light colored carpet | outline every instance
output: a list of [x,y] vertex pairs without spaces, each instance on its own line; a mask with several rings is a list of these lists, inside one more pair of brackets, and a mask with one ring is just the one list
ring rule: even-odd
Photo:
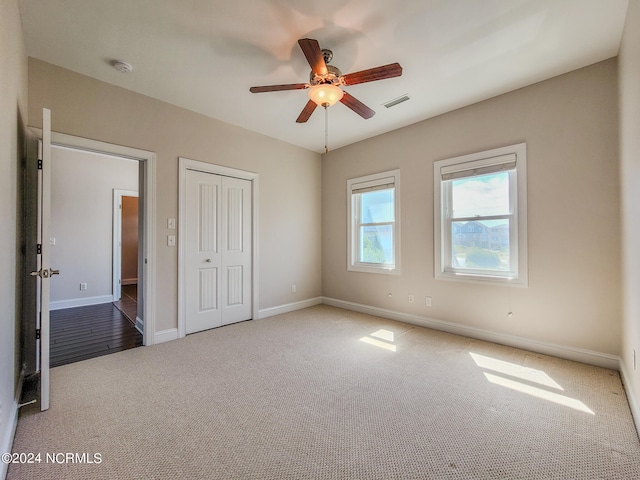
[[[640,479],[640,446],[618,372],[603,369],[329,307],[318,307],[207,331],[173,342],[127,351],[52,369],[51,410],[20,417],[13,451],[42,453],[42,464],[10,466],[7,479],[541,479]],[[45,464],[45,453],[100,453],[101,463]]]

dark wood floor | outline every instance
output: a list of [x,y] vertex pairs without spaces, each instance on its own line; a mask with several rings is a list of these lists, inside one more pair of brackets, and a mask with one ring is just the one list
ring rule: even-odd
[[142,336],[125,316],[111,303],[65,309],[52,311],[50,315],[50,366],[54,367],[141,346],[142,342]]
[[112,303],[135,325],[136,324],[137,310],[137,284],[131,284],[129,285],[122,285],[121,290],[121,299]]

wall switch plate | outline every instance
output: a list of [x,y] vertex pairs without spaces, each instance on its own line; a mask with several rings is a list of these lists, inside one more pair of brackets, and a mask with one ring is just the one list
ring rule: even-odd
[[49,243],[51,246],[55,246],[56,244],[56,239],[55,237],[51,237]]
[[87,283],[83,283],[85,282],[81,283],[80,284],[80,290],[82,291],[87,290]]
[[167,238],[167,245],[170,246],[176,246],[176,236],[174,235],[168,235]]
[[432,297],[428,296],[426,296],[425,299],[425,306],[430,307],[432,306]]
[[176,227],[176,219],[172,218],[168,218],[167,221],[167,228],[170,229],[175,229]]
[[297,287],[294,283],[294,285],[291,285],[291,293],[296,293],[297,291]]

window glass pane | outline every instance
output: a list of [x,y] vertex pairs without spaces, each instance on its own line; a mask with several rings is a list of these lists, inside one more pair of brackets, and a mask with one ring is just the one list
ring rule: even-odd
[[378,226],[360,226],[359,262],[365,263],[394,264],[393,251],[393,225],[382,225]]
[[361,223],[369,223],[394,222],[394,188],[389,189],[373,191],[360,194],[360,199]]
[[457,222],[452,222],[451,226],[452,254],[451,264],[452,268],[475,269],[503,271],[510,271],[510,252],[509,219],[498,220]]
[[499,172],[490,174],[452,180],[452,196],[453,218],[481,216],[500,215],[508,214],[510,211],[509,198],[509,172]]

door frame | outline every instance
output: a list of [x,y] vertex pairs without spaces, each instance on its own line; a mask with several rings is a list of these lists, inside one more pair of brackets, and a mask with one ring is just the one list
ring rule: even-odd
[[113,266],[112,271],[112,277],[113,284],[112,293],[114,302],[121,299],[121,295],[122,257],[122,247],[121,243],[122,239],[122,197],[139,197],[138,191],[118,189],[113,189],[113,230],[112,253]]
[[[66,148],[104,154],[139,161],[142,166],[142,173],[139,178],[142,193],[144,221],[141,235],[143,244],[142,248],[144,261],[143,278],[143,345],[148,346],[155,344],[156,318],[156,195],[156,154],[153,152],[55,132],[51,132],[51,145]],[[42,129],[31,128],[38,138],[42,140]]]
[[186,334],[186,304],[185,300],[186,276],[186,255],[184,239],[186,234],[186,197],[187,193],[186,182],[187,170],[192,170],[251,181],[252,206],[251,204],[252,218],[251,226],[252,230],[251,238],[252,244],[251,264],[252,278],[251,284],[252,308],[252,320],[258,319],[259,297],[258,252],[258,220],[259,174],[254,172],[246,171],[195,160],[179,157],[179,215],[178,222],[179,226],[178,235],[178,338],[184,338]]

